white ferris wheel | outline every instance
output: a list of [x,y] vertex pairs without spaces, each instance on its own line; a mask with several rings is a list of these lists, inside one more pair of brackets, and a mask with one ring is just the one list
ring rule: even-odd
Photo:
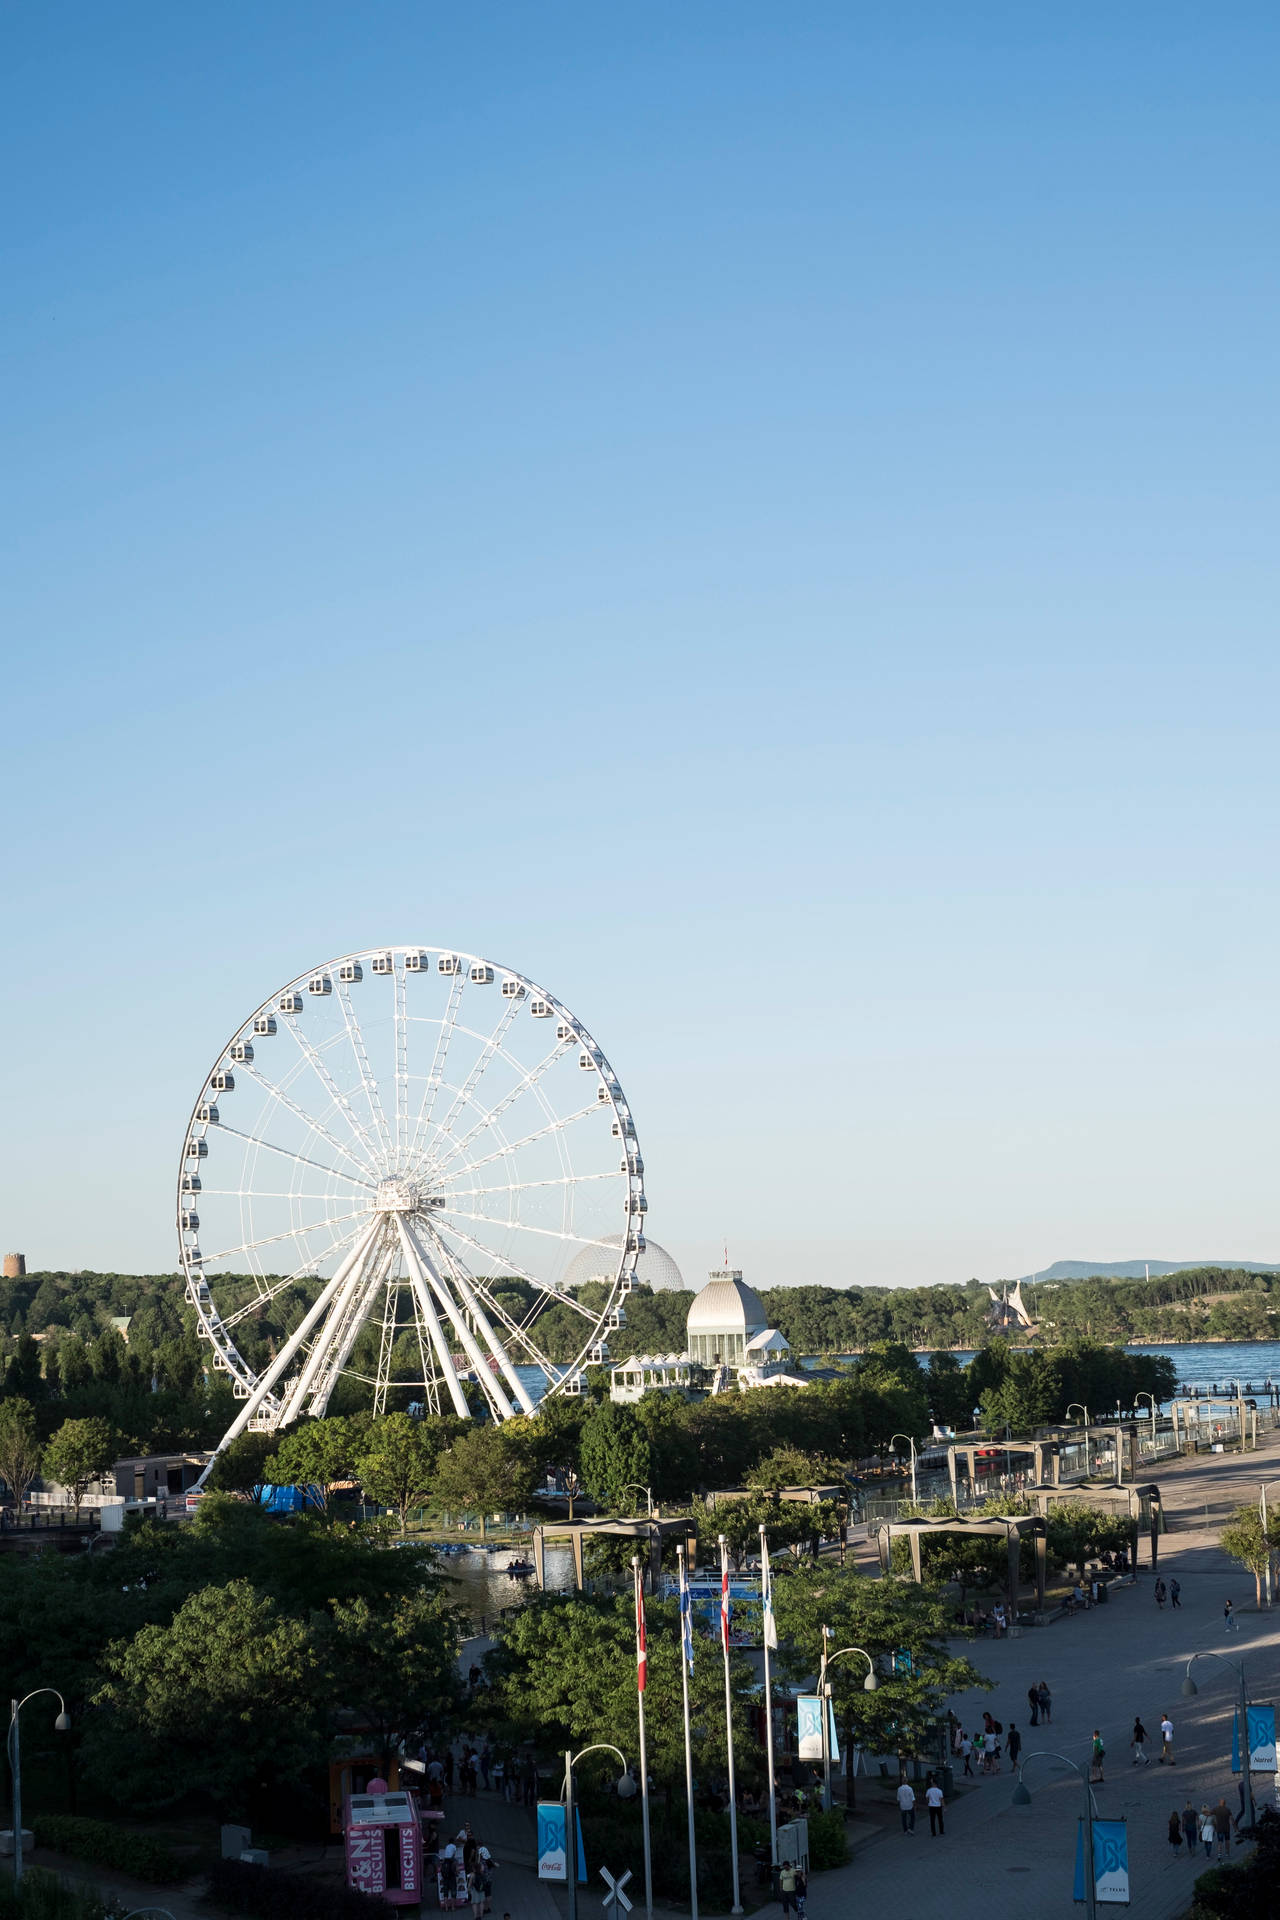
[[[222,1445],[244,1430],[270,1431],[325,1410],[340,1380],[355,1380],[374,1411],[417,1402],[431,1412],[467,1414],[477,1397],[496,1421],[532,1411],[544,1395],[581,1393],[584,1366],[603,1361],[645,1248],[643,1166],[630,1109],[611,1065],[584,1025],[554,996],[520,974],[458,951],[410,946],[356,952],[302,974],[258,1006],[217,1055],[193,1108],[183,1144],[177,1210],[181,1258],[200,1333],[243,1404]],[[565,1274],[586,1253],[594,1279],[581,1298]]]

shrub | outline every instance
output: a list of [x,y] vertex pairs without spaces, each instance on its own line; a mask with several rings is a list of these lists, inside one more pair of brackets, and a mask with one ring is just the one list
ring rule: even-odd
[[834,1809],[830,1812],[814,1811],[808,1817],[809,1857],[811,1870],[821,1871],[845,1865],[849,1857],[844,1812]]
[[105,1821],[64,1815],[40,1815],[32,1822],[36,1846],[125,1872],[136,1878],[164,1885],[184,1878],[185,1870],[177,1855],[164,1843],[144,1833],[122,1830]]
[[28,1868],[17,1888],[9,1878],[0,1879],[0,1920],[110,1920],[110,1916],[123,1910],[86,1889],[66,1885],[58,1876],[37,1868]]
[[346,1886],[233,1860],[219,1860],[208,1868],[208,1898],[226,1911],[249,1916],[249,1920],[377,1920],[380,1915],[390,1920],[396,1910],[383,1900]]

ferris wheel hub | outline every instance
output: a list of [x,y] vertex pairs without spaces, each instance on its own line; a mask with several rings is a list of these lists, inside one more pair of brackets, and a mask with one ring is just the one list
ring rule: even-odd
[[417,1183],[409,1179],[392,1177],[381,1180],[378,1184],[373,1204],[376,1211],[386,1213],[412,1213],[424,1210],[431,1205],[431,1199],[423,1191]]

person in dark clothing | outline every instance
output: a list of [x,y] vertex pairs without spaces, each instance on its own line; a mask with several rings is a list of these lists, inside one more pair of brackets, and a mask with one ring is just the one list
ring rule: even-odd
[[1037,1691],[1038,1704],[1041,1717],[1046,1725],[1052,1724],[1051,1709],[1051,1695],[1047,1683],[1042,1680],[1039,1684]]
[[1030,1725],[1035,1728],[1038,1724],[1039,1703],[1037,1686],[1033,1683],[1027,1691],[1030,1713]]
[[1175,1578],[1169,1582],[1169,1595],[1172,1608],[1179,1609],[1181,1604],[1180,1595],[1181,1590],[1179,1581]]
[[1181,1852],[1183,1838],[1181,1817],[1176,1807],[1170,1814],[1168,1824],[1168,1838],[1170,1846],[1177,1852]]
[[1021,1736],[1014,1723],[1010,1722],[1008,1729],[1006,1741],[1006,1749],[1011,1767],[1016,1770],[1022,1742]]
[[1198,1817],[1194,1805],[1187,1799],[1181,1815],[1183,1834],[1188,1854],[1193,1859],[1196,1855],[1198,1832]]

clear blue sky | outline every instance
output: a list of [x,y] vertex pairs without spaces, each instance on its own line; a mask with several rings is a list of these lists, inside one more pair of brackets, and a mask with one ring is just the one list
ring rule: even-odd
[[905,1282],[1021,1273],[1059,1257],[1277,1257],[1277,214],[1277,14],[1272,7],[643,6],[15,6],[3,30],[3,684],[5,1056],[0,1239],[38,1265],[171,1268],[173,1177],[188,1107],[226,1034],[279,982],[329,955],[385,939],[456,943],[544,980],[600,1035],[635,1106],[654,1233],[695,1276],[728,1248],[754,1281]]

